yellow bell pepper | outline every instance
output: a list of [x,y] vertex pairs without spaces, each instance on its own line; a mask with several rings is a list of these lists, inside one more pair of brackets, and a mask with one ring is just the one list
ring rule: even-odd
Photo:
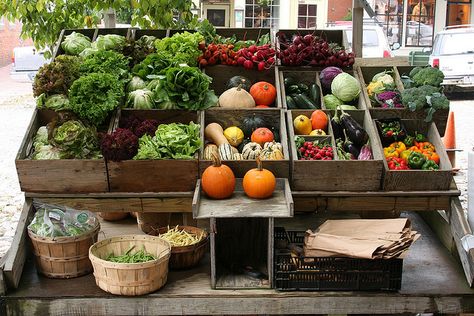
[[405,144],[404,143],[400,141],[401,142],[395,142],[390,145],[390,147],[391,147],[395,148],[398,153],[400,154],[407,149]]
[[412,152],[412,150],[404,150],[404,151],[400,153],[400,158],[401,158],[406,162],[408,162],[408,158],[409,156]]
[[387,158],[391,157],[395,157],[398,158],[399,156],[399,154],[395,147],[388,146],[390,147],[384,147],[384,156]]

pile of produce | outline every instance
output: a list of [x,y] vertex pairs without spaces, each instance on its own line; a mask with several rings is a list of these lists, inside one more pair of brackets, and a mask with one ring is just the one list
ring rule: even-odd
[[321,71],[320,76],[324,96],[323,97],[323,103],[326,109],[335,110],[338,106],[345,110],[355,110],[361,90],[360,82],[352,75],[334,67],[329,68],[326,68]]
[[289,76],[284,78],[284,84],[286,97],[285,101],[288,109],[316,109],[321,108],[320,90],[316,83],[313,83],[309,85],[297,81],[294,77]]
[[28,226],[29,231],[36,235],[43,237],[78,236],[89,232],[97,226],[98,221],[94,214],[88,211],[81,211],[65,207],[47,204],[34,201],[33,204],[36,211],[32,221]]
[[335,43],[330,43],[324,39],[314,34],[308,34],[304,36],[295,34],[290,38],[283,32],[278,32],[277,35],[280,45],[280,49],[277,55],[280,60],[282,65],[287,66],[334,66],[346,68],[354,65],[355,57],[353,53],[347,53],[344,48]]
[[414,136],[406,134],[402,141],[395,141],[388,146],[384,147],[384,155],[387,161],[388,167],[391,170],[408,170],[412,169],[417,170],[429,170],[427,171],[439,170],[440,157],[436,152],[435,146],[427,140],[423,134],[415,132]]
[[142,263],[154,260],[156,260],[155,256],[147,252],[144,246],[139,250],[133,253],[130,252],[135,248],[135,245],[134,245],[128,249],[124,254],[120,255],[114,255],[113,253],[109,254],[105,260],[108,261],[119,263]]
[[441,84],[444,79],[444,73],[437,68],[428,66],[426,67],[416,67],[412,69],[408,75],[404,74],[401,77],[405,90],[401,93],[401,98],[403,106],[408,108],[412,111],[422,110],[425,109],[426,115],[425,121],[430,122],[434,113],[440,109],[449,110],[449,101],[446,96],[442,93],[442,89]]
[[243,76],[233,76],[227,83],[227,90],[220,95],[218,101],[218,106],[231,109],[236,108],[266,108],[274,106],[277,94],[275,86],[268,82],[261,81],[251,84],[251,80]]
[[208,142],[205,147],[203,157],[206,160],[213,160],[213,155],[218,155],[221,160],[251,160],[259,158],[263,160],[280,160],[284,159],[283,148],[280,142],[278,142],[279,137],[274,129],[272,131],[263,118],[257,115],[244,118],[240,126],[229,126],[224,129],[219,123],[211,123],[206,126],[205,131],[205,137]]
[[367,86],[367,91],[372,107],[391,108],[404,108],[404,105],[402,104],[400,92],[396,89],[396,85],[394,80],[392,71],[385,71],[375,74]]
[[369,137],[367,132],[362,125],[347,112],[338,108],[337,107],[335,114],[331,119],[331,125],[336,142],[337,154],[339,160],[372,160],[373,156],[369,141]]
[[312,112],[312,113],[310,118],[303,114],[299,115],[295,118],[293,122],[293,126],[295,134],[299,135],[322,136],[327,135],[328,129],[327,131],[328,125],[328,118],[326,114],[321,110],[316,110]]
[[301,160],[333,160],[334,156],[333,149],[329,142],[330,141],[320,141],[322,140],[306,141],[302,136],[296,136],[295,139],[295,144],[297,149],[298,159]]
[[158,237],[163,239],[169,242],[172,247],[177,247],[188,246],[196,244],[200,242],[204,238],[206,234],[202,232],[198,235],[194,233],[188,232],[184,229],[179,229],[178,225],[175,227],[171,228],[168,226],[167,232],[159,235]]

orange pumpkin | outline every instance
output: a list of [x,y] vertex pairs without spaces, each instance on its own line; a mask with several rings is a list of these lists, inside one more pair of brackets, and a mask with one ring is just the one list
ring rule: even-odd
[[245,175],[243,179],[243,187],[244,191],[249,198],[264,199],[270,197],[273,193],[275,189],[276,185],[276,179],[272,172],[262,167],[262,163],[260,159],[261,158],[257,158],[257,168],[252,169],[248,171]]
[[260,105],[257,105],[256,108],[269,108],[269,106],[267,105],[262,105],[264,104]]
[[267,142],[271,142],[274,140],[274,136],[271,130],[267,128],[261,127],[263,128],[257,128],[251,135],[251,141],[257,143],[261,146],[263,147],[263,145]]
[[250,94],[258,105],[268,105],[268,106],[274,103],[277,94],[275,86],[274,86],[270,83],[263,81],[262,81],[255,83],[250,89]]
[[232,170],[228,166],[221,164],[220,158],[214,154],[213,157],[213,165],[206,168],[202,175],[201,179],[201,183],[203,191],[211,198],[216,199],[224,199],[229,197],[233,194],[235,187],[235,176]]
[[327,131],[328,119],[327,115],[321,110],[316,110],[311,114],[311,118],[312,128],[313,130],[318,129],[320,129],[324,131]]

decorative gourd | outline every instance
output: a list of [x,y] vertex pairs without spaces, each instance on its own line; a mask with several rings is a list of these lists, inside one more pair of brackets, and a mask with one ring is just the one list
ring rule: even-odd
[[266,142],[270,142],[274,140],[274,137],[272,132],[270,129],[263,127],[259,128],[258,128],[252,133],[251,137],[251,141],[254,142],[259,143],[262,147]]
[[213,155],[218,155],[218,149],[217,145],[213,144],[214,143],[210,143],[206,145],[204,149],[203,158],[206,160],[212,160]]
[[205,137],[208,140],[214,143],[218,146],[222,144],[227,144],[229,143],[223,133],[223,129],[222,126],[217,123],[211,123],[206,126],[206,127],[204,131]]
[[249,138],[245,138],[242,142],[237,148],[239,151],[240,152],[242,153],[243,151],[244,146],[249,143],[251,142]]
[[243,187],[245,194],[251,198],[261,199],[268,198],[273,195],[276,185],[276,179],[272,172],[262,167],[262,161],[257,157],[257,168],[252,169],[247,172],[244,176],[243,181]]
[[283,148],[281,144],[281,143],[274,141],[270,142],[266,142],[263,147],[263,149],[271,148],[269,149],[273,150],[278,150],[282,152],[283,152]]
[[308,134],[311,136],[326,136],[326,134],[324,130],[320,129],[316,129],[310,132],[312,133]]
[[249,91],[251,87],[251,80],[243,76],[234,76],[230,78],[227,83],[226,89],[230,89],[231,88],[240,86],[247,91]]
[[303,115],[299,115],[294,119],[293,124],[295,133],[299,135],[308,135],[311,133],[312,129],[312,125],[311,121],[307,116]]
[[262,81],[255,83],[250,89],[250,93],[253,98],[254,99],[256,104],[263,105],[270,105],[274,103],[277,94],[275,86],[274,86],[270,83],[263,81]]
[[240,153],[239,152],[239,151],[236,147],[232,146],[231,147],[232,154]]
[[233,155],[235,152],[230,144],[226,143],[227,144],[223,144],[219,145],[218,150],[219,155],[221,160],[233,160]]
[[242,154],[240,153],[234,153],[233,156],[233,160],[242,160],[244,159]]
[[225,91],[220,95],[219,100],[219,106],[225,108],[254,108],[256,104],[252,96],[244,89],[240,86],[232,88]]
[[256,159],[260,154],[262,150],[262,148],[259,143],[251,142],[247,144],[246,144],[243,149],[242,152],[243,158],[248,160],[252,159]]
[[235,187],[235,176],[232,170],[228,166],[221,164],[221,160],[219,159],[218,155],[213,155],[213,165],[206,168],[203,173],[201,179],[201,185],[203,190],[210,198],[217,199],[224,199],[229,197],[233,194]]
[[228,141],[232,146],[237,146],[242,142],[244,138],[244,134],[242,130],[236,126],[232,126],[227,128],[223,131],[224,135]]
[[260,127],[264,127],[266,125],[263,117],[255,114],[243,118],[241,126],[245,136],[249,138],[253,131]]
[[[275,147],[270,146],[266,146],[262,151],[260,155],[260,158],[263,160],[280,160],[284,159],[284,156],[281,149],[278,148],[278,146],[273,146]],[[268,144],[272,144],[270,143],[265,143]]]

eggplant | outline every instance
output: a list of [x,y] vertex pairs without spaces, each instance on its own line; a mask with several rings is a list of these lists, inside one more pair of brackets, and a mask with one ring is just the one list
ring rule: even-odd
[[331,119],[331,125],[333,132],[334,138],[337,139],[344,139],[343,128],[340,118],[339,114],[339,110],[336,108],[335,114]]
[[347,131],[347,135],[350,140],[356,145],[361,146],[367,143],[369,137],[367,133],[363,127],[351,116],[343,110],[341,110],[342,112],[340,119],[345,131]]
[[344,130],[344,135],[346,136],[346,140],[344,142],[344,150],[349,153],[353,155],[354,159],[357,159],[360,153],[360,149],[353,143],[347,135],[346,132],[346,130]]

